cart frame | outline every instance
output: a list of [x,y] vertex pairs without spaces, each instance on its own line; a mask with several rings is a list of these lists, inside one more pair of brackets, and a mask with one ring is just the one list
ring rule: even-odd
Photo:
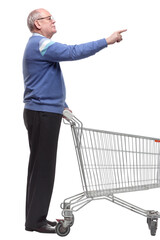
[[147,222],[151,235],[155,236],[160,215],[159,211],[150,210],[146,210],[114,196],[117,193],[137,191],[145,190],[160,187],[160,139],[134,135],[84,128],[82,122],[75,117],[72,113],[65,109],[64,114],[67,121],[65,123],[70,125],[73,137],[80,172],[83,189],[82,193],[75,195],[64,200],[62,204],[61,204],[63,220],[57,220],[58,222],[56,229],[58,236],[65,236],[70,232],[70,228],[74,222],[74,217],[73,212],[76,212],[89,203],[94,200],[100,200],[105,199],[143,216],[147,218]]

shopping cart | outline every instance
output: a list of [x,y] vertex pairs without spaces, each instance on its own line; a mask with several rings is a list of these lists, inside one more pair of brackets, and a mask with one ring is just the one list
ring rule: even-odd
[[112,202],[144,216],[147,218],[148,227],[149,227],[151,235],[155,236],[157,228],[158,220],[160,213],[157,211],[149,210],[145,210],[114,196],[117,193],[137,191],[145,190],[160,187],[160,139],[119,133],[113,132],[96,130],[84,128],[82,124],[73,114],[66,110],[65,109],[64,114],[68,124],[70,124],[77,156],[83,188],[83,192],[77,195],[68,198],[61,204],[63,220],[57,220],[58,222],[56,227],[56,231],[59,236],[66,236],[70,231],[70,229],[74,222],[74,217],[73,212],[76,212],[87,204],[94,200],[106,199]]

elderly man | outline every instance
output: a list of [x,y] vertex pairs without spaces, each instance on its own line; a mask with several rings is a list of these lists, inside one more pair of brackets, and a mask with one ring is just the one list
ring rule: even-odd
[[87,43],[78,45],[68,45],[55,42],[50,38],[56,33],[55,21],[50,13],[44,9],[38,9],[31,12],[28,17],[27,22],[29,28],[32,34],[28,42],[24,53],[23,64],[24,86],[25,86],[24,99],[25,106],[24,111],[24,121],[27,129],[30,149],[30,154],[28,172],[26,202],[26,219],[25,228],[29,231],[35,231],[45,233],[54,233],[55,231],[56,222],[51,222],[46,219],[52,194],[55,172],[57,147],[59,131],[63,112],[64,109],[68,107],[65,101],[66,94],[64,81],[59,62],[64,61],[79,60],[90,56],[105,48],[110,44],[121,41],[122,39],[121,33],[127,30],[118,31],[112,34],[110,37]]

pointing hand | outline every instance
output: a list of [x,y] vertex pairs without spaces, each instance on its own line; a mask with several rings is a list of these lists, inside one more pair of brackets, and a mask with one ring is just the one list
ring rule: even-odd
[[110,37],[106,38],[107,43],[108,45],[111,44],[115,44],[113,43],[118,42],[122,41],[122,37],[121,33],[125,32],[128,30],[126,29],[122,30],[120,30],[113,33]]

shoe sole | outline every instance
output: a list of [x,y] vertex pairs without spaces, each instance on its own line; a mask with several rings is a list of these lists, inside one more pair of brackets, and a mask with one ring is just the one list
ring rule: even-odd
[[33,232],[34,230],[30,228],[26,227],[25,229],[26,231],[30,231]]
[[26,227],[25,230],[28,231],[32,232],[35,231],[41,233],[48,233],[46,234],[54,233],[52,234],[56,233],[56,231],[52,232],[47,232],[39,231],[35,229],[36,230]]

